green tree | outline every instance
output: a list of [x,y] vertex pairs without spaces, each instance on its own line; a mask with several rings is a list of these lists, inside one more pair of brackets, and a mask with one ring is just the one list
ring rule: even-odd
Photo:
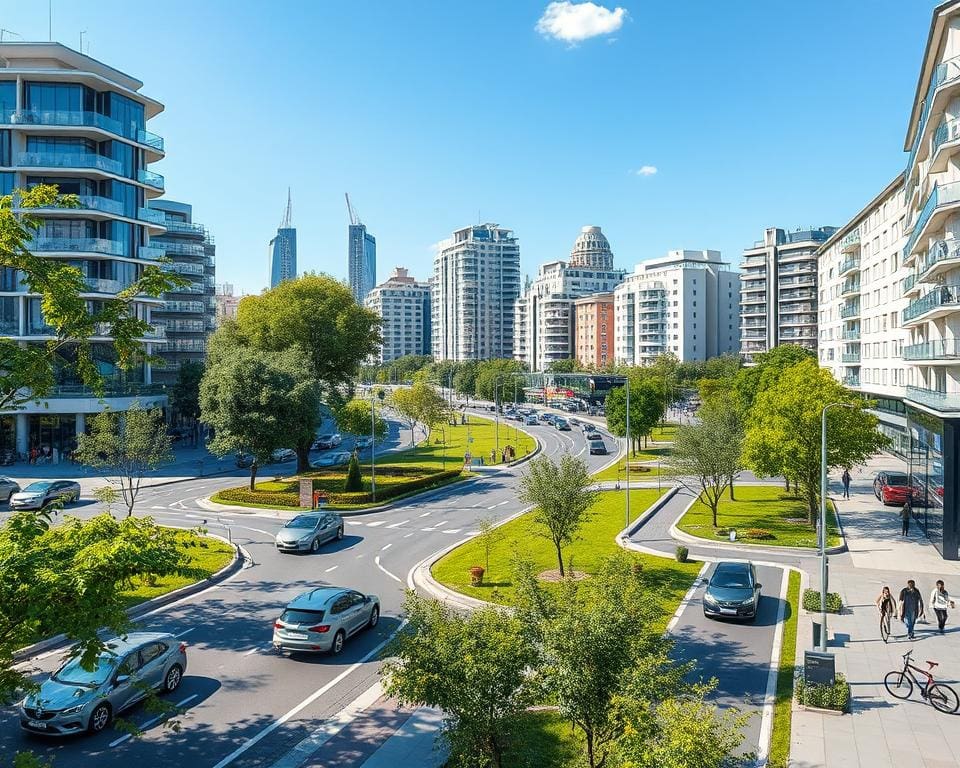
[[525,372],[525,367],[522,362],[510,359],[496,359],[479,362],[475,384],[475,394],[477,398],[491,401],[495,400],[495,386],[501,402],[508,397],[512,397],[516,390],[518,401],[523,399],[524,377],[517,375]]
[[745,411],[751,410],[754,402],[758,395],[777,383],[784,372],[800,362],[816,360],[815,352],[796,344],[780,344],[768,352],[755,355],[754,365],[740,369],[735,378],[733,391]]
[[484,516],[477,521],[476,526],[478,532],[477,538],[483,548],[485,557],[485,572],[489,578],[489,563],[490,553],[493,547],[499,539],[501,532],[496,518],[492,516]]
[[590,508],[597,497],[597,491],[592,488],[592,479],[585,463],[582,459],[565,454],[556,464],[547,456],[535,458],[529,463],[527,471],[520,478],[518,497],[522,502],[534,505],[533,521],[543,528],[541,534],[552,541],[555,547],[560,575],[565,576],[562,548],[564,544],[571,543],[575,538],[580,527],[588,517]]
[[416,447],[416,426],[421,425],[426,431],[428,441],[434,426],[445,421],[448,415],[448,405],[446,400],[440,392],[431,384],[424,382],[417,382],[411,387],[405,387],[394,390],[391,397],[391,403],[396,410],[408,423],[412,433],[411,437],[412,445]]
[[[665,412],[664,393],[664,384],[645,369],[634,368],[627,372],[630,389],[630,406],[631,450],[635,452],[641,441],[647,438]],[[626,437],[626,387],[622,386],[611,390],[605,400],[605,409],[608,428],[611,433],[619,437]]]
[[173,459],[171,439],[167,432],[161,410],[146,410],[136,400],[126,412],[118,413],[106,410],[94,416],[89,433],[79,435],[75,459],[81,463],[117,476],[121,494],[129,516],[132,514],[144,475],[147,471],[154,470]]
[[524,712],[534,701],[530,672],[536,657],[522,621],[492,608],[485,608],[463,616],[439,603],[408,593],[405,604],[408,628],[394,639],[389,653],[393,657],[384,664],[383,673],[388,694],[407,705],[440,707],[445,713],[444,734],[451,748],[450,765],[503,768],[506,750],[520,741]]
[[[258,351],[282,353],[294,349],[298,350],[309,378],[319,390],[321,400],[336,411],[347,398],[347,393],[363,362],[378,350],[381,344],[380,321],[375,313],[357,304],[348,286],[327,275],[307,274],[297,279],[285,281],[263,294],[245,297],[239,306],[236,324],[238,334],[247,345]],[[293,445],[298,455],[298,473],[309,468],[309,453],[320,414],[317,410],[301,412],[300,419],[304,427],[301,438]]]
[[8,701],[20,690],[31,685],[28,672],[14,667],[13,652],[37,639],[63,633],[78,646],[78,654],[91,663],[102,646],[98,633],[101,627],[118,634],[131,628],[125,611],[128,603],[121,593],[136,576],[163,576],[182,572],[186,558],[171,529],[160,527],[149,518],[129,517],[117,520],[105,513],[89,520],[67,517],[62,525],[51,527],[46,515],[29,512],[13,514],[0,529],[0,634],[0,701]]
[[476,380],[478,372],[478,365],[476,361],[470,360],[459,364],[453,376],[453,385],[454,391],[458,394],[468,398],[476,396]]
[[878,420],[867,409],[871,404],[838,383],[828,371],[819,367],[815,359],[806,359],[782,371],[774,384],[758,393],[748,421],[744,449],[745,462],[760,476],[782,475],[796,480],[808,506],[808,522],[813,526],[817,518],[821,464],[821,413],[828,403],[844,403],[850,407],[830,409],[827,416],[828,432],[827,469],[852,466],[861,463],[888,444],[888,439],[877,430]]
[[312,440],[314,424],[304,415],[319,412],[319,392],[315,381],[305,368],[302,355],[294,348],[284,353],[268,354],[234,343],[231,327],[218,330],[212,345],[213,349],[201,385],[201,410],[203,421],[214,428],[214,436],[209,448],[217,455],[243,451],[252,456],[249,488],[254,491],[258,467],[266,463],[273,451],[302,441],[308,430]]
[[359,461],[355,451],[351,457],[348,468],[347,476],[345,481],[344,490],[348,492],[362,491],[363,487],[362,483],[362,479]]
[[568,358],[566,359],[553,361],[548,365],[547,370],[553,373],[571,373],[582,372],[585,370],[575,358]]
[[43,218],[33,213],[38,209],[74,208],[80,204],[76,195],[59,195],[56,186],[39,185],[0,197],[0,267],[18,274],[22,290],[39,297],[43,322],[52,329],[53,339],[47,343],[22,345],[8,338],[0,338],[0,410],[6,411],[45,397],[58,382],[58,376],[77,378],[100,395],[104,390],[104,381],[92,354],[91,337],[109,333],[119,371],[129,370],[144,359],[141,340],[150,329],[150,325],[130,311],[132,301],[143,296],[160,296],[163,292],[186,282],[184,278],[163,271],[155,264],[144,267],[140,278],[114,297],[98,300],[93,307],[83,295],[89,291],[84,274],[67,261],[34,255],[29,249],[30,242],[43,224]]
[[171,406],[175,419],[180,423],[190,425],[195,443],[196,435],[196,429],[200,415],[200,407],[199,392],[204,370],[204,364],[198,361],[184,361],[180,367],[177,380],[171,389]]
[[743,425],[736,407],[724,401],[709,401],[700,408],[697,423],[678,426],[671,454],[667,459],[667,466],[673,475],[683,478],[693,478],[698,485],[701,497],[710,508],[714,527],[718,526],[717,517],[719,504],[725,490],[732,487],[734,478],[743,468],[743,452],[744,432]]
[[378,441],[384,440],[388,433],[388,423],[381,415],[379,409],[376,413],[372,425],[371,412],[371,404],[369,400],[357,398],[345,403],[336,413],[336,420],[338,428],[343,432],[358,435],[368,435],[371,431],[371,426],[374,426],[374,438]]

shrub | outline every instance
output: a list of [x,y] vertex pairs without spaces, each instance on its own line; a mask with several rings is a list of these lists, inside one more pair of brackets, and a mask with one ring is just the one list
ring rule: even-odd
[[687,562],[688,558],[689,551],[687,547],[683,546],[677,546],[675,552],[675,557],[678,562],[683,563]]
[[714,532],[717,536],[726,538],[729,537],[730,529],[726,528],[719,528]]
[[[820,591],[808,588],[804,591],[803,598],[803,606],[805,610],[812,612],[819,612],[821,608],[821,595]],[[842,601],[840,595],[834,592],[828,592],[826,604],[827,612],[832,613],[840,613],[842,606]]]
[[233,501],[251,504],[258,504],[282,507],[300,507],[299,493],[256,491],[251,491],[246,488],[235,488],[223,489],[216,494],[219,499],[226,501]]
[[349,492],[361,491],[363,487],[359,461],[355,452],[351,457],[344,487],[344,491]]
[[754,528],[756,529],[749,529],[744,532],[743,537],[758,540],[771,540],[776,538],[774,534],[764,529]]
[[474,566],[469,569],[472,586],[481,586],[483,582],[483,577],[486,570],[481,566]]
[[801,668],[796,674],[794,691],[797,702],[806,706],[845,712],[849,711],[850,697],[849,686],[843,674],[837,672],[834,685],[818,685],[806,687]]

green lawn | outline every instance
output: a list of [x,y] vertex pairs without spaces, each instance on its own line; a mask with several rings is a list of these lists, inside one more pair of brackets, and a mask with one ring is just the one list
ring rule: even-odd
[[790,570],[787,594],[787,605],[785,613],[774,709],[770,750],[768,764],[769,768],[787,768],[790,750],[792,706],[800,588],[800,573]]
[[[659,454],[662,460],[663,455],[670,450],[666,447],[658,447],[642,451],[638,451],[635,456],[630,458],[631,466],[630,476],[632,480],[643,480],[650,477],[656,477],[660,474],[666,474],[664,466],[658,467],[656,463],[652,464],[645,464],[639,467],[634,467],[638,462],[656,461]],[[625,465],[626,459],[621,459],[617,462],[612,464],[593,475],[594,479],[601,481],[624,481],[626,477]]]
[[575,768],[583,765],[584,741],[580,731],[574,731],[569,722],[564,720],[556,710],[538,710],[523,714],[523,736],[521,742],[512,746],[504,756],[503,765],[507,768],[525,768],[532,766],[539,768]]
[[[807,508],[803,499],[787,494],[783,487],[775,485],[759,486],[735,486],[736,501],[731,501],[726,493],[720,504],[717,518],[720,529],[736,529],[738,541],[768,546],[817,547],[816,531],[807,524]],[[700,499],[679,521],[678,528],[686,533],[708,539],[728,538],[726,534],[719,535],[713,525],[709,506]],[[841,541],[832,505],[828,503],[828,546],[839,545]],[[758,529],[772,534],[773,539],[763,539],[747,534],[750,529]]]
[[[485,555],[480,541],[473,539],[450,552],[433,566],[432,575],[447,587],[480,599],[509,605],[516,596],[511,579],[513,560],[518,554],[532,561],[538,570],[557,569],[556,555],[551,541],[540,534],[530,515],[526,514],[499,528],[496,542],[491,549],[489,567],[482,587],[471,587],[469,569],[475,565],[485,565]],[[611,491],[602,493],[594,508],[594,513],[580,531],[580,538],[564,550],[565,566],[572,558],[574,570],[595,573],[603,560],[619,549],[614,537],[624,528],[624,493]],[[700,564],[676,562],[655,556],[631,553],[662,587],[657,596],[665,611],[663,626],[701,568]],[[631,490],[631,511],[634,519],[659,497],[656,489]]]

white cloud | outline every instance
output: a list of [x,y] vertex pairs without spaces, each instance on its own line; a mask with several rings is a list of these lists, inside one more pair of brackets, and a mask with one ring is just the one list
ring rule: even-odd
[[612,10],[592,2],[573,2],[569,0],[557,0],[548,4],[543,14],[537,23],[536,30],[546,37],[550,37],[573,44],[596,36],[612,34],[621,28],[627,16],[626,8],[618,7]]
[[650,165],[644,165],[635,171],[634,170],[635,175],[642,176],[651,176],[657,174],[658,170],[656,166]]

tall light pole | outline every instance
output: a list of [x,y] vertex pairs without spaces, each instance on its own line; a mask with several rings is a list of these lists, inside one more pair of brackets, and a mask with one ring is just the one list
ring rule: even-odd
[[626,472],[625,479],[626,492],[625,513],[625,528],[629,527],[630,517],[630,449],[631,445],[630,440],[630,388],[629,375],[627,375],[625,383],[626,395],[626,443],[627,441],[625,467]]
[[821,417],[821,459],[820,528],[819,543],[820,547],[821,617],[820,652],[827,652],[827,600],[828,578],[827,557],[826,553],[827,545],[826,501],[827,495],[827,413],[830,408],[837,407],[855,408],[857,406],[847,403],[836,402],[827,404],[822,410]]
[[382,389],[375,393],[371,388],[371,499],[374,503],[376,499],[375,470],[375,455],[376,409],[376,399],[379,398],[382,402],[385,396]]

